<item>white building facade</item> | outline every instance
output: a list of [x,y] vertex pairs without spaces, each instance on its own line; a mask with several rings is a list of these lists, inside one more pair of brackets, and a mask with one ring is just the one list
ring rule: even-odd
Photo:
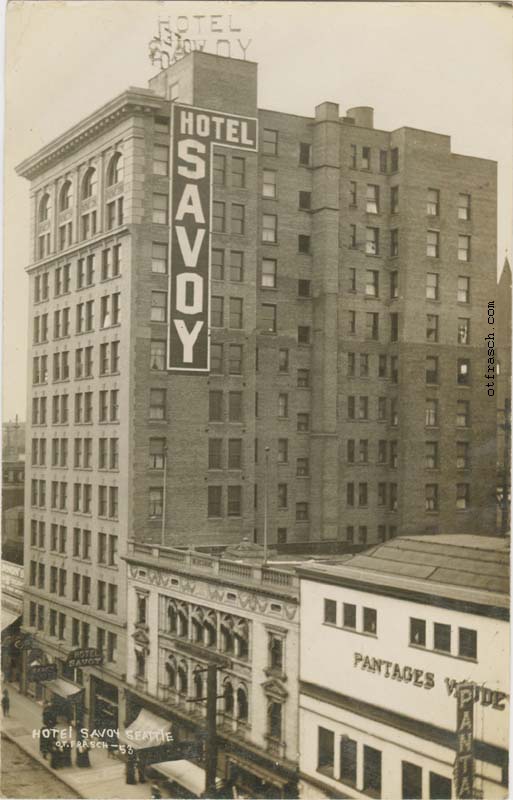
[[190,741],[205,731],[206,703],[206,666],[214,661],[220,665],[217,671],[217,708],[218,778],[235,787],[239,796],[297,797],[299,612],[298,605],[298,580],[292,571],[280,570],[258,564],[231,561],[196,552],[131,543],[128,554],[127,723],[133,722],[142,709],[159,714],[172,722],[173,735],[177,740]]
[[300,569],[301,640],[300,655],[300,780],[301,797],[373,797],[430,800],[459,797],[454,770],[457,748],[457,684],[470,681],[474,691],[472,744],[474,777],[472,797],[501,798],[508,797],[509,643],[508,551],[504,539],[444,535],[435,537],[403,537],[359,555],[338,566],[305,566]]

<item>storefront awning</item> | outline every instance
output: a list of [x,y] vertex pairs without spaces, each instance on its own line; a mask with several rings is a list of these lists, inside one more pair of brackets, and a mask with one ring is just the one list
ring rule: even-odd
[[229,761],[236,766],[237,766],[248,772],[263,781],[282,788],[291,780],[291,779],[280,776],[268,769],[240,757],[236,757],[229,755]]
[[119,738],[120,742],[130,746],[134,749],[141,749],[146,748],[160,744],[166,739],[165,734],[170,732],[171,725],[170,721],[160,717],[145,709],[141,709],[136,719],[120,733]]
[[21,615],[14,612],[2,609],[1,614],[1,629],[2,631],[18,620],[21,619]]
[[[176,783],[191,793],[199,797],[205,792],[205,771],[192,762],[185,760],[176,760],[153,764],[151,767],[163,777]],[[215,783],[219,786],[222,782],[218,779]]]
[[61,677],[47,681],[42,681],[43,685],[53,693],[66,700],[74,697],[78,694],[83,691],[82,687],[72,682]]

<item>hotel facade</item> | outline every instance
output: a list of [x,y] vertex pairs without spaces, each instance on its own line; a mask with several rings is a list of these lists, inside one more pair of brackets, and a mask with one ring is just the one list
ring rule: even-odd
[[[475,389],[485,356],[484,335],[487,301],[495,292],[496,164],[452,153],[449,136],[404,127],[391,132],[374,129],[372,108],[358,107],[341,114],[337,103],[323,102],[307,117],[257,108],[257,64],[195,52],[155,76],[147,89],[129,88],[20,164],[18,173],[30,181],[29,326],[24,625],[65,679],[85,684],[87,709],[100,697],[116,723],[126,674],[127,556],[128,541],[177,546],[262,542],[266,518],[270,544],[334,540],[363,546],[401,534],[490,531],[494,524],[495,413],[486,394]],[[199,336],[203,367],[189,360],[178,367],[176,333],[192,335],[191,317],[203,323]],[[71,672],[65,663],[70,650],[90,647],[102,649],[104,666]],[[206,276],[180,278],[175,265],[198,252],[209,282],[197,310],[195,288]],[[192,114],[200,127],[209,121],[225,133],[204,142],[201,128],[194,129],[196,144],[177,150],[188,129],[172,128]],[[196,185],[202,157],[208,163],[210,180]],[[179,197],[188,174],[196,188]],[[194,220],[197,230],[177,231]]]

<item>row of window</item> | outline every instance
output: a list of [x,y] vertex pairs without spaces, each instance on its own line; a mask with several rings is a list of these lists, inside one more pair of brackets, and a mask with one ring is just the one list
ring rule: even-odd
[[[317,738],[317,772],[341,782],[369,796],[378,798],[382,796],[382,752],[373,747],[361,743],[344,734],[337,738],[333,731],[319,726]],[[423,797],[422,778],[422,768],[406,761],[401,761],[402,781],[401,799],[406,800],[419,800]],[[429,800],[452,800],[452,780],[430,770],[429,775]],[[336,738],[339,742],[336,748]]]
[[[101,250],[101,263],[100,280],[104,281],[119,277],[121,273],[121,261],[122,245],[118,244]],[[89,288],[95,284],[96,254],[92,253],[84,257],[78,258],[76,263],[75,290],[79,290],[83,288]],[[52,294],[55,298],[71,293],[71,273],[72,265],[69,263],[58,267],[53,270],[54,285]],[[35,276],[34,281],[34,302],[37,303],[49,299],[49,271]]]
[[[117,614],[118,602],[118,584],[111,584],[101,580],[97,580],[97,608],[110,614]],[[71,601],[79,602],[83,605],[91,605],[91,588],[92,582],[91,577],[72,572],[72,586]],[[66,588],[67,570],[51,566],[48,592],[64,597],[66,596]],[[42,590],[46,589],[46,565],[31,560],[29,566],[29,585]]]
[[[368,439],[348,439],[346,443],[346,459],[349,464],[368,464],[372,462],[369,456],[370,449]],[[377,440],[376,464],[387,464],[392,468],[398,468],[398,441]],[[438,469],[440,461],[440,443],[436,441],[428,441],[424,443],[425,457],[424,464],[426,469]],[[456,441],[456,468],[461,469],[470,469],[470,443],[465,441]]]
[[[117,340],[99,344],[100,376],[119,374],[120,352],[120,342]],[[93,345],[75,349],[74,380],[93,377]],[[68,380],[70,376],[70,351],[62,351],[53,354],[53,382]],[[47,374],[48,356],[40,356],[38,361],[34,360],[33,364],[34,370],[34,377],[38,378],[38,383],[47,383]]]
[[[98,486],[98,501],[97,512],[98,516],[109,519],[118,519],[118,486]],[[73,487],[73,497],[72,512],[86,514],[92,514],[92,499],[93,489],[91,484],[74,482]],[[64,481],[51,481],[50,487],[51,491],[50,506],[51,510],[68,511],[68,483]],[[41,508],[46,508],[46,481],[41,479],[31,479],[31,506]]]
[[[365,482],[347,482],[346,487],[346,504],[348,508],[360,507],[367,508],[369,504],[369,484]],[[398,511],[398,488],[396,483],[389,483],[387,488],[387,483],[377,483],[377,505],[386,508],[390,511]],[[424,505],[425,511],[436,512],[440,511],[439,498],[439,485],[435,483],[425,484],[425,496]],[[460,510],[468,510],[470,506],[470,483],[457,483],[455,487],[455,509]]]
[[[105,204],[105,218],[106,230],[110,231],[124,223],[124,198],[120,196]],[[98,211],[94,209],[80,215],[80,241],[85,241],[98,233]],[[62,251],[73,245],[73,224],[70,220],[59,225],[58,238],[58,250]],[[40,260],[52,255],[51,233],[43,233],[37,237],[37,259]]]
[[[366,184],[365,191],[365,199],[364,203],[366,213],[371,214],[379,214],[382,210],[381,205],[381,186],[374,184]],[[440,216],[440,190],[434,189],[427,189],[426,198],[426,214],[430,217],[436,217]],[[471,195],[466,193],[459,193],[457,203],[457,218],[462,221],[467,221],[471,219]],[[390,195],[389,206],[391,215],[399,213],[399,186],[392,186],[390,189]],[[358,207],[358,183],[355,181],[350,181],[349,186],[349,206],[354,208]]]
[[[117,651],[118,643],[116,634],[99,627],[96,628],[97,633],[96,646],[104,655],[105,662],[110,663],[117,661]],[[91,645],[91,627],[89,623],[71,617],[71,646],[88,649]],[[62,612],[58,612],[50,607],[48,618],[48,635],[62,641],[66,641],[67,621],[66,615]],[[29,605],[29,625],[41,632],[46,632],[45,606],[31,601]]]
[[[350,167],[356,169],[357,168],[368,171],[375,169],[375,155],[373,150],[368,146],[363,146],[360,148],[355,144],[350,144]],[[399,149],[395,147],[388,150],[384,149],[380,149],[378,153],[378,160],[379,172],[385,174],[389,172],[396,173],[399,169]]]
[[[98,394],[98,418],[100,423],[111,423],[119,421],[119,390],[100,390]],[[89,424],[93,422],[93,391],[74,393],[74,424]],[[69,394],[52,395],[52,424],[69,425]],[[47,414],[47,400],[46,396],[32,398],[32,425],[45,425]]]
[[[350,525],[346,527],[346,541],[349,543],[355,543],[356,541],[360,544],[365,544],[369,541],[368,532],[368,526],[364,525]],[[381,542],[394,538],[397,534],[397,525],[389,525],[381,524],[377,526],[376,537],[376,541]],[[356,539],[356,531],[358,535]]]
[[[99,470],[119,470],[119,438],[100,437],[98,441],[98,453],[97,464]],[[93,438],[77,438],[73,438],[73,468],[78,469],[93,469]],[[51,467],[68,468],[68,438],[54,438],[48,441],[51,445]],[[47,439],[33,437],[31,447],[31,466],[46,467],[46,455]]]
[[[113,566],[117,565],[118,539],[116,535],[99,532],[97,537],[96,560],[98,564]],[[91,530],[74,527],[72,541],[72,558],[88,561],[92,561],[92,534]],[[50,543],[49,552],[67,555],[68,530],[66,526],[53,523],[50,526]],[[46,522],[31,519],[30,538],[31,547],[42,549],[46,549]]]
[[[377,256],[381,254],[381,239],[382,241],[381,229],[377,227],[365,227],[365,241],[360,241],[357,224],[350,224],[350,249],[362,249],[368,255]],[[426,237],[426,254],[428,257],[441,258],[440,239],[440,231],[432,230],[428,230]],[[458,235],[458,246],[457,248],[458,260],[468,262],[471,260],[471,235]],[[399,228],[394,228],[389,230],[389,257],[399,257]]]

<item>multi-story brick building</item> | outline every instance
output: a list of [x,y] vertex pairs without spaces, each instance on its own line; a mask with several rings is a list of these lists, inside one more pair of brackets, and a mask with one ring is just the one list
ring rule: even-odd
[[[374,129],[372,109],[355,107],[342,116],[336,103],[321,103],[310,118],[257,108],[257,64],[195,52],[157,75],[146,89],[128,89],[22,163],[17,172],[31,181],[30,330],[27,441],[32,458],[27,470],[25,563],[27,575],[25,620],[52,659],[62,659],[71,648],[98,644],[105,652],[104,669],[91,674],[111,685],[105,692],[115,699],[125,668],[125,556],[127,540],[194,544],[238,542],[243,536],[262,540],[267,495],[269,542],[335,539],[366,543],[404,532],[483,531],[493,527],[495,423],[486,395],[475,385],[484,357],[486,302],[494,293],[496,188],[494,162],[451,154],[449,137],[408,128],[388,132]],[[170,113],[179,103],[258,121],[258,140],[253,148],[215,146],[212,168],[210,319],[210,368],[207,375],[167,371],[169,324],[169,194],[176,177],[170,164]]]
[[[235,561],[236,551],[227,559],[189,551],[132,543],[128,550],[127,701],[127,722],[138,730],[147,712],[166,717],[170,722],[175,740],[193,742],[206,730],[207,664],[218,664],[216,679],[218,762],[218,780],[236,789],[239,796],[264,797],[297,797],[299,628],[298,579],[292,570],[277,569],[268,564]],[[164,777],[189,790],[198,787],[198,796],[205,790],[205,779],[200,767],[183,762],[186,772],[174,761],[158,767]]]

